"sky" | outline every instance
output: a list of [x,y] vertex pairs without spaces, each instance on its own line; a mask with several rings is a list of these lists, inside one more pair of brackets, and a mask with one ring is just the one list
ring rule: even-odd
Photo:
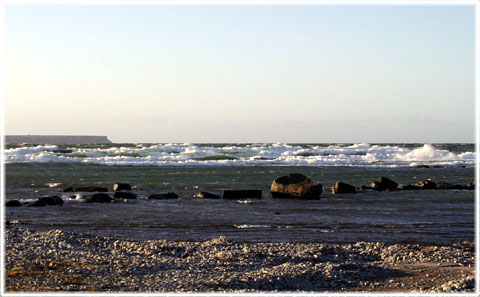
[[4,12],[5,135],[104,135],[114,142],[309,142],[368,142],[475,142],[475,8],[471,5],[412,5],[301,6],[255,5],[242,6],[216,5],[58,5],[6,4]]

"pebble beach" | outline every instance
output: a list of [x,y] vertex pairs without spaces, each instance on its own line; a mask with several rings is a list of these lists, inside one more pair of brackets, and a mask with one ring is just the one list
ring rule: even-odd
[[467,242],[445,246],[410,244],[387,244],[380,242],[359,242],[352,244],[237,242],[223,236],[200,242],[155,240],[133,241],[110,237],[66,232],[59,230],[35,231],[15,226],[7,226],[5,232],[5,256],[6,292],[151,292],[159,293],[178,292],[352,292],[475,292],[475,248],[473,243]]

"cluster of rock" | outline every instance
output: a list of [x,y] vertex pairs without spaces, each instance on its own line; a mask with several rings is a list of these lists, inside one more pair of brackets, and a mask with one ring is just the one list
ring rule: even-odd
[[63,205],[64,202],[62,198],[58,196],[43,196],[45,197],[41,197],[34,201],[23,204],[23,203],[17,200],[10,200],[6,202],[6,206],[9,207],[16,207],[24,205],[26,206],[30,206],[37,207],[49,205]]
[[[124,183],[116,183],[113,187],[114,194],[113,198],[107,193],[109,190],[105,187],[92,186],[78,187],[70,187],[66,188],[61,192],[95,192],[94,194],[88,195],[84,197],[86,202],[93,203],[107,203],[111,202],[115,199],[137,199],[137,194],[130,192],[132,189],[131,185]],[[48,205],[63,205],[64,202],[62,198],[58,196],[47,196],[45,197],[41,197],[34,201],[30,202],[23,203],[17,200],[10,200],[6,202],[6,206],[10,207],[23,206],[21,205],[36,207],[40,207]],[[77,196],[71,196],[73,198]]]
[[378,180],[374,181],[368,186],[362,186],[358,188],[352,185],[341,182],[337,182],[333,188],[332,186],[332,194],[339,194],[354,193],[358,190],[367,191],[365,190],[384,191],[390,192],[391,191],[406,190],[425,190],[442,189],[471,190],[475,189],[475,183],[468,183],[466,186],[457,184],[455,185],[450,184],[444,181],[436,182],[429,180],[424,180],[416,182],[416,184],[412,184],[400,186],[394,181],[388,178],[384,177],[380,177]]
[[[368,186],[363,186],[359,187],[339,181],[332,187],[332,194],[353,194],[359,191],[373,190],[378,191],[416,190],[433,189],[450,189],[475,190],[475,183],[470,183],[465,186],[461,185],[452,185],[443,181],[436,183],[430,180],[419,181],[413,185],[406,185],[399,187],[398,183],[386,177],[380,177]],[[272,182],[270,190],[272,198],[303,199],[319,199],[323,191],[322,185],[301,174],[296,173],[292,173],[287,175],[276,178]],[[96,192],[85,197],[86,202],[104,203],[108,203],[118,199],[137,199],[137,194],[132,192],[132,185],[125,183],[116,183],[113,187],[114,194],[113,198],[106,192],[110,191],[105,187],[90,186],[84,187],[69,187],[63,190],[63,192]],[[195,194],[192,198],[209,199],[262,199],[262,190],[256,189],[247,189],[245,190],[224,190],[222,196],[203,191]],[[25,203],[26,206],[35,206],[58,205],[63,204],[63,200],[58,196],[48,196],[39,198],[35,201]],[[160,200],[181,198],[176,193],[172,192],[150,194],[147,199],[155,199]],[[6,206],[22,206],[24,204],[17,200],[11,200],[6,203]]]
[[388,178],[384,177],[380,177],[375,181],[372,182],[370,186],[362,186],[358,188],[353,185],[345,183],[340,181],[335,183],[335,184],[332,188],[332,194],[353,194],[357,192],[357,190],[366,191],[364,190],[387,191],[394,191],[398,189],[398,184],[394,181]]
[[421,189],[419,190],[426,189],[445,189],[452,190],[450,189],[457,190],[474,190],[475,188],[475,184],[473,183],[469,183],[466,185],[455,184],[455,185],[448,183],[444,181],[436,182],[436,183],[430,180],[422,180],[424,181],[419,181],[415,184],[406,185],[401,187],[402,190],[416,190]]

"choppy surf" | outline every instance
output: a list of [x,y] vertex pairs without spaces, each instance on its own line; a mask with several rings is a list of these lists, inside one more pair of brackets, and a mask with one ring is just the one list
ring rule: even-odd
[[268,144],[207,144],[170,143],[166,144],[110,144],[88,145],[8,145],[4,152],[4,161],[8,163],[41,162],[76,162],[106,165],[146,166],[223,166],[256,165],[315,166],[349,166],[372,167],[405,167],[421,165],[458,166],[475,166],[475,149],[474,144],[368,144],[364,143],[356,144],[288,144],[282,143]]

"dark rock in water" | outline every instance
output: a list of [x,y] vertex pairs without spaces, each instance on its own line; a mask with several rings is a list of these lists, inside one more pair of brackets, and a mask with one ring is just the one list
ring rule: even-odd
[[416,184],[416,186],[420,189],[435,189],[436,187],[436,183],[430,180],[424,180],[422,181],[418,181]]
[[274,180],[271,186],[271,193],[273,198],[289,198],[312,199],[319,199],[321,194],[322,194],[323,188],[320,183],[314,182],[307,177],[301,174],[294,173],[286,176],[279,177]]
[[465,189],[465,187],[461,185],[457,184],[456,185],[452,185],[450,188],[450,189],[461,190]]
[[167,193],[153,194],[149,195],[147,199],[176,199],[180,197],[175,193],[173,192],[169,192]]
[[88,187],[70,187],[63,190],[63,192],[108,192],[108,188],[102,187],[90,186],[86,186]]
[[18,207],[24,205],[18,200],[10,200],[6,202],[6,207]]
[[70,149],[60,149],[58,150],[54,150],[51,152],[55,153],[60,154],[66,154],[71,153],[74,151]]
[[468,190],[475,190],[475,183],[468,183],[466,187]]
[[415,190],[419,189],[416,185],[408,184],[410,185],[405,185],[400,188],[403,190]]
[[132,188],[130,184],[124,183],[116,183],[115,185],[114,183],[113,190],[116,191],[130,191]]
[[373,188],[369,186],[364,185],[360,187],[360,190],[364,190],[362,191],[368,190],[372,190]]
[[39,198],[38,197],[38,201],[42,201],[47,205],[61,205],[65,202],[58,196],[48,196]]
[[262,190],[224,190],[223,193],[223,198],[226,199],[246,199],[250,198],[261,199],[262,197]]
[[136,199],[137,197],[137,195],[133,193],[129,192],[128,192],[119,191],[114,193],[114,198],[129,199]]
[[332,194],[341,194],[352,193],[356,193],[356,189],[355,186],[341,182],[336,182],[335,186],[332,189]]
[[374,181],[371,185],[372,188],[377,191],[382,191],[393,190],[397,189],[398,185],[397,183],[390,179],[385,177],[381,177],[376,181]]
[[96,193],[92,195],[86,197],[86,201],[92,203],[109,203],[113,200],[112,199],[108,194],[102,193]]
[[42,207],[46,206],[46,205],[45,201],[37,199],[37,200],[30,202],[26,203],[25,206],[32,207]]
[[35,201],[26,203],[25,205],[27,206],[34,207],[42,207],[48,205],[63,205],[64,202],[63,201],[59,196],[48,196],[39,198]]
[[416,168],[431,168],[427,165],[418,165],[416,166],[414,167]]
[[397,191],[399,189],[397,188],[388,188],[384,191],[389,192]]
[[432,167],[434,168],[442,168],[442,166],[436,165],[434,166]]
[[194,195],[193,194],[193,198],[211,199],[218,199],[222,198],[218,195],[217,195],[207,192],[202,191],[198,193]]
[[441,182],[437,182],[436,187],[438,189],[450,189],[451,187],[452,186],[448,183],[444,181],[439,181]]

